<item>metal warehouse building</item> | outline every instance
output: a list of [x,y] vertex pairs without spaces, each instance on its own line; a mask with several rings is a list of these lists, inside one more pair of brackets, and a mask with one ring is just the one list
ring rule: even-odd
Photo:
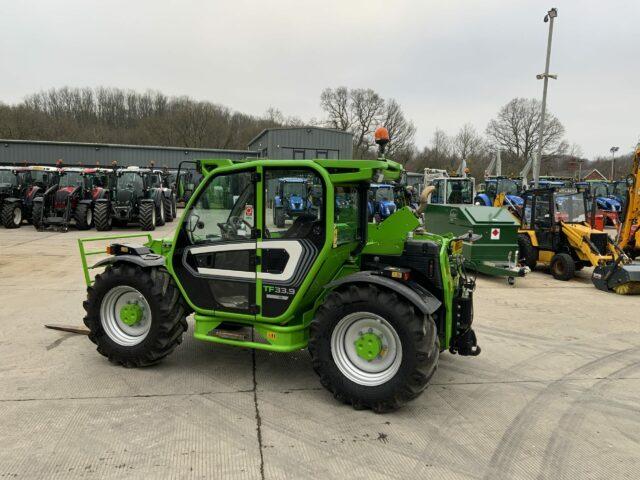
[[339,159],[347,159],[352,158],[353,140],[353,135],[348,132],[338,130],[316,127],[276,128],[264,130],[249,143],[248,148],[253,151],[259,152],[260,157],[275,159],[314,159],[318,158]]
[[352,158],[352,134],[337,130],[314,127],[302,127],[300,128],[278,128],[265,130],[251,141],[247,150],[233,150],[106,144],[24,140],[0,140],[0,164],[55,164],[60,158],[65,165],[106,166],[115,161],[122,166],[136,165],[147,166],[153,161],[157,167],[177,168],[181,161],[214,158],[243,159],[249,157],[260,157],[276,159]]
[[55,164],[59,158],[67,165],[84,165],[93,166],[99,164],[105,166],[115,161],[120,165],[127,166],[131,165],[146,166],[152,161],[159,167],[177,168],[181,161],[211,158],[221,158],[240,159],[248,157],[256,157],[258,153],[251,151],[166,147],[63,142],[17,140],[0,140],[0,163],[6,163],[19,164],[24,163]]

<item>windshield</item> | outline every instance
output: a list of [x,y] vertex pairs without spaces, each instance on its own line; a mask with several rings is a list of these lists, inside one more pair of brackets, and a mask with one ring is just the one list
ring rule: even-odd
[[284,183],[283,190],[284,196],[292,196],[305,197],[305,184],[301,182],[292,183]]
[[454,179],[449,179],[447,182],[447,204],[469,204],[473,203],[473,185],[471,179],[462,179],[458,180]]
[[591,184],[591,188],[590,188],[592,196],[599,197],[604,197],[608,196],[608,189],[606,184]]
[[118,177],[117,182],[117,189],[124,190],[140,190],[143,188],[143,184],[141,176],[135,172],[124,172]]
[[393,199],[393,191],[391,187],[381,187],[376,190],[375,195],[375,200],[378,201],[389,201]]
[[42,170],[32,170],[31,173],[31,179],[32,177],[34,183],[43,184],[48,184],[53,174],[50,172]]
[[0,170],[0,184],[4,184],[17,185],[17,178],[15,174],[10,170]]
[[65,172],[61,175],[59,183],[59,187],[77,187],[83,185],[83,178],[80,172]]
[[152,188],[157,188],[162,186],[162,183],[160,175],[155,173],[153,173],[149,175],[149,186]]
[[504,180],[504,179],[499,181],[499,187],[498,192],[503,192],[509,195],[518,195],[519,192],[517,183],[513,180],[508,179]]
[[627,191],[627,187],[625,182],[616,182],[613,186],[613,195],[617,196],[626,197]]
[[586,221],[586,217],[584,197],[581,193],[576,193],[574,194],[560,194],[555,197],[556,221],[561,221],[569,223],[577,223]]

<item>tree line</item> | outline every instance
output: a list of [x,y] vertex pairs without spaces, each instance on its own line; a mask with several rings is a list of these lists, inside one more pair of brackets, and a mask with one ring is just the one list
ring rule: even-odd
[[[574,175],[581,167],[583,174],[596,167],[606,176],[610,171],[610,158],[600,158],[590,162],[585,160],[578,145],[569,143],[564,137],[565,127],[553,114],[547,113],[543,135],[539,138],[541,104],[537,99],[514,98],[498,110],[482,133],[469,123],[463,124],[456,133],[450,134],[437,127],[424,149],[416,146],[416,128],[395,99],[384,98],[372,89],[339,87],[326,89],[321,92],[319,105],[323,114],[322,118],[305,121],[296,117],[288,117],[273,107],[261,116],[249,115],[216,103],[195,100],[185,96],[171,97],[156,91],[139,92],[115,88],[77,88],[63,87],[29,95],[21,102],[11,105],[0,103],[0,138],[168,146],[198,148],[246,149],[249,141],[265,128],[310,125],[323,126],[351,132],[353,136],[353,158],[374,158],[377,150],[373,136],[377,126],[384,126],[389,130],[391,141],[387,150],[388,156],[405,165],[408,170],[419,171],[426,167],[456,171],[464,159],[472,175],[480,179],[500,148],[503,174],[518,175],[527,161],[536,153],[540,141],[543,147],[541,175]],[[630,154],[619,156],[616,161],[616,177],[623,176],[629,171],[631,158]]]

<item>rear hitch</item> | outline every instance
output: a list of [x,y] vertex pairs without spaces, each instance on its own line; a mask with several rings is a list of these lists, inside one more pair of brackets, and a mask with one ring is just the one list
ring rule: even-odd
[[470,328],[464,332],[455,337],[448,351],[453,354],[458,354],[462,356],[478,356],[481,352],[481,348],[477,343],[477,339],[474,330]]

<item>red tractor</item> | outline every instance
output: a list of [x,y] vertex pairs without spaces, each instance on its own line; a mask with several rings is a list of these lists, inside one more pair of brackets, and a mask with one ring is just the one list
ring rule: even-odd
[[109,178],[113,173],[112,169],[67,167],[60,169],[57,183],[46,190],[42,197],[34,199],[32,215],[34,226],[39,229],[54,227],[66,231],[73,219],[78,230],[87,230],[93,226],[93,210],[95,201],[103,198],[107,195]]

